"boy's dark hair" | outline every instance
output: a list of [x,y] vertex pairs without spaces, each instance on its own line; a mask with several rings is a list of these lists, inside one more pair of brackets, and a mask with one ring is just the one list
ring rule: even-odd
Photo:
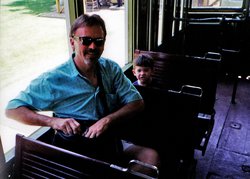
[[149,67],[153,69],[153,60],[150,56],[144,55],[139,55],[138,57],[134,59],[134,62],[133,64],[134,68],[136,66]]

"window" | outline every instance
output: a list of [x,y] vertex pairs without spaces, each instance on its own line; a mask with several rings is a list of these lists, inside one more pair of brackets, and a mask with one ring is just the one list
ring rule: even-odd
[[192,0],[192,8],[241,8],[243,5],[243,0]]
[[68,36],[66,30],[66,23],[64,14],[56,13],[55,0],[36,0],[32,1],[26,0],[21,0],[17,1],[1,1],[0,20],[1,18],[0,43],[1,47],[0,60],[0,100],[0,133],[5,153],[11,149],[15,144],[15,138],[16,132],[27,136],[33,133],[38,127],[25,125],[13,120],[6,118],[4,111],[8,101],[16,96],[20,91],[26,87],[31,80],[43,72],[46,71],[67,60],[69,55],[68,42],[67,43]]
[[97,14],[101,16],[104,20],[106,25],[107,33],[104,52],[103,52],[102,56],[108,58],[115,61],[122,67],[127,63],[127,61],[125,53],[126,48],[125,47],[125,6],[123,3],[121,7],[117,7],[117,5],[116,1],[111,1],[111,3],[107,3],[107,1],[100,1],[100,4],[97,6],[93,4],[87,5],[86,8],[86,13],[89,14]]
[[158,45],[162,44],[163,38],[162,34],[163,30],[163,25],[164,9],[164,2],[165,4],[164,0],[160,0],[159,3],[159,15],[158,20],[159,18],[158,27],[158,36],[157,45],[160,46]]

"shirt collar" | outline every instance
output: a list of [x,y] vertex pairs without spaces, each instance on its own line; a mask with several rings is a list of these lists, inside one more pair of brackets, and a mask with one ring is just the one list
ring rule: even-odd
[[74,62],[75,53],[72,53],[72,54],[69,60],[70,70],[71,68],[71,75],[73,76],[77,76],[81,74],[79,73]]

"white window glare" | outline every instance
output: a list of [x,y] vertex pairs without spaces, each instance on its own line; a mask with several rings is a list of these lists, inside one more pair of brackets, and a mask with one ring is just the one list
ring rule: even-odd
[[241,8],[243,4],[243,0],[192,0],[192,8]]

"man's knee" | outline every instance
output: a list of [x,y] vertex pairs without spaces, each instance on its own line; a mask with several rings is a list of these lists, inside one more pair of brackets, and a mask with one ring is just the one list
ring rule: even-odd
[[140,156],[141,160],[144,160],[145,163],[148,163],[152,165],[159,166],[160,164],[160,158],[158,152],[156,150],[149,148],[145,148],[142,153],[142,156]]

